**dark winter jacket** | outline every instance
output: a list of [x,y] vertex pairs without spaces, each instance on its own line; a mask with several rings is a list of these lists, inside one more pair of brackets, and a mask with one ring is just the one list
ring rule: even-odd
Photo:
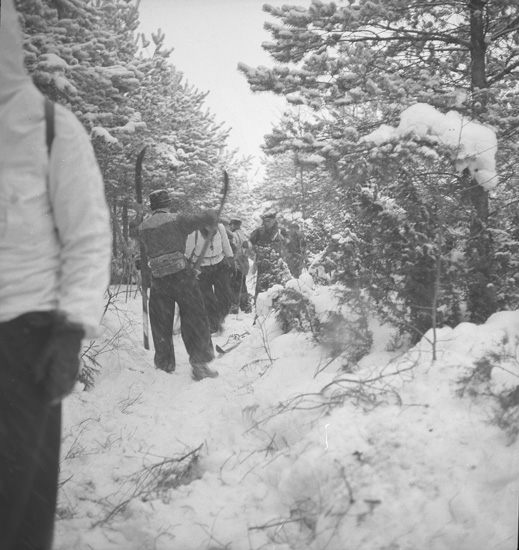
[[217,220],[217,216],[215,210],[206,210],[199,214],[188,215],[171,213],[165,210],[157,210],[139,226],[139,233],[150,259],[157,258],[164,255],[179,252],[185,255],[187,236],[194,231],[203,227],[213,225]]
[[286,242],[286,236],[279,227],[277,222],[270,228],[268,228],[263,225],[254,230],[250,236],[249,240],[252,245],[261,247],[276,244],[280,246]]

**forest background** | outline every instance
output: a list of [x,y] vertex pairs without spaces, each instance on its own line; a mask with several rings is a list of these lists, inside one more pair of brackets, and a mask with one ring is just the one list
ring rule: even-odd
[[[482,322],[497,310],[516,309],[519,303],[517,184],[519,113],[519,8],[514,0],[458,0],[414,4],[397,0],[326,2],[315,0],[307,7],[262,7],[272,20],[265,24],[273,39],[262,46],[272,56],[272,67],[238,66],[254,92],[273,93],[286,98],[286,112],[264,141],[265,176],[261,182],[251,182],[249,160],[226,146],[228,132],[203,105],[207,92],[195,89],[171,63],[162,32],[148,37],[139,33],[139,3],[131,0],[18,0],[23,20],[27,66],[36,84],[47,96],[74,111],[90,133],[105,182],[114,233],[112,283],[129,279],[133,260],[129,223],[135,214],[134,185],[136,156],[146,146],[143,179],[145,195],[152,189],[168,186],[182,211],[217,205],[224,168],[230,175],[232,184],[226,216],[237,216],[253,225],[265,204],[276,208],[284,219],[299,219],[307,238],[306,263],[319,283],[342,283],[346,300],[360,312],[373,308],[416,341],[428,328],[443,325],[454,326],[464,320]],[[486,186],[467,168],[459,170],[460,147],[442,144],[434,135],[407,134],[381,144],[364,139],[382,125],[397,126],[401,112],[415,103],[425,103],[445,113],[455,111],[468,122],[478,122],[494,129],[498,139],[496,155],[499,185]]]

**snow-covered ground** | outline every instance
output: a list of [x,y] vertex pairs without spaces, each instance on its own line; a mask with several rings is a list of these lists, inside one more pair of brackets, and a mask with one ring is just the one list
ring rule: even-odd
[[[60,493],[55,550],[217,550],[517,550],[519,480],[516,442],[511,443],[505,431],[489,422],[499,408],[495,397],[470,395],[477,383],[467,375],[485,372],[483,366],[494,360],[490,378],[482,381],[497,392],[519,384],[519,312],[501,312],[480,327],[467,323],[437,332],[437,361],[432,361],[432,333],[404,355],[388,349],[392,331],[374,324],[374,347],[353,372],[345,372],[341,358],[332,361],[307,333],[281,333],[270,315],[253,325],[253,315],[229,315],[224,333],[213,340],[223,344],[231,333],[251,332],[237,349],[214,360],[220,378],[192,382],[187,356],[179,335],[175,336],[178,370],[172,375],[153,369],[153,354],[141,345],[141,298],[121,290],[104,318],[105,335],[96,343],[100,370],[93,388],[84,392],[80,387],[65,401]],[[322,305],[325,288],[307,292]]]

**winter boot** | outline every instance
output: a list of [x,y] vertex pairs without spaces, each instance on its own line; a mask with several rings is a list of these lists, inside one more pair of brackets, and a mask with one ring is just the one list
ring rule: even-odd
[[172,373],[176,370],[176,366],[174,362],[163,363],[155,361],[154,360],[155,367],[160,370],[162,370],[168,373]]
[[192,363],[192,377],[195,381],[199,381],[203,379],[208,377],[210,378],[214,378],[218,377],[219,373],[217,371],[210,369],[206,363]]
[[223,333],[224,329],[225,328],[223,323],[218,321],[217,326],[212,329],[211,330],[211,334],[214,335],[220,335]]

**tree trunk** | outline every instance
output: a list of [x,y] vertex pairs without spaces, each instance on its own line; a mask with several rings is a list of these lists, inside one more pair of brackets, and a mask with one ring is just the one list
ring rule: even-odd
[[476,119],[486,111],[488,96],[488,85],[486,75],[486,50],[485,33],[483,16],[485,5],[488,0],[469,0],[471,40],[471,71],[472,103],[473,115]]
[[128,245],[129,239],[129,231],[128,208],[128,200],[126,197],[123,202],[122,211],[122,215],[123,237],[126,245]]
[[[473,208],[473,214],[470,229],[470,237],[467,248],[467,257],[469,262],[468,293],[467,299],[471,320],[477,322],[484,322],[490,315],[496,311],[496,299],[493,291],[494,245],[491,235],[488,230],[489,208],[489,198],[488,193],[470,174],[467,169],[463,172],[462,181],[464,189]],[[486,73],[486,48],[484,20],[483,16],[487,0],[468,0],[468,6],[470,13],[471,47],[471,64],[472,110],[473,118],[478,119],[487,109],[488,88]]]
[[[488,87],[486,75],[486,51],[485,34],[483,16],[485,5],[488,0],[469,0],[471,39],[471,72],[472,104],[473,118],[476,119],[480,118],[482,114],[486,112],[488,93]],[[476,215],[483,227],[486,227],[489,212],[488,197],[488,193],[473,179],[469,178],[468,185],[465,186],[475,211]],[[482,229],[476,226],[476,231],[478,232]]]

